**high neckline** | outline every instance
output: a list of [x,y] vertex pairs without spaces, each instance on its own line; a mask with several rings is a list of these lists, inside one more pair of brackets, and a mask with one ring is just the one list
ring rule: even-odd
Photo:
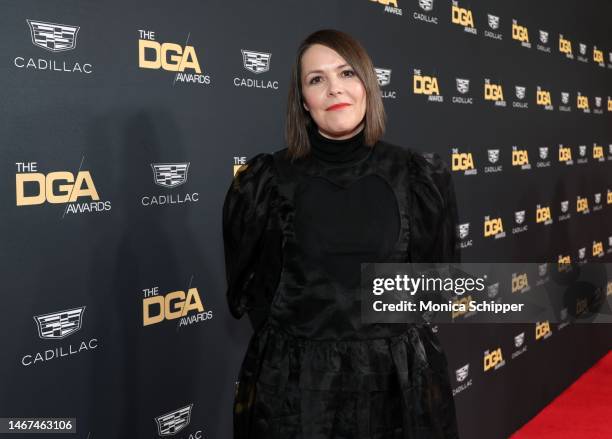
[[343,165],[355,163],[366,157],[372,149],[364,144],[364,129],[361,129],[358,133],[351,137],[343,140],[330,139],[320,134],[316,126],[312,125],[308,130],[309,137],[312,155],[320,161],[333,165]]

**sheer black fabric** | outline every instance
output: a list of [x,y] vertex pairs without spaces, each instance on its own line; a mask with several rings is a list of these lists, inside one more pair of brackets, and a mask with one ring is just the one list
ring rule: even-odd
[[[442,262],[459,261],[455,240],[457,209],[450,173],[438,155],[425,156],[381,141],[365,153],[358,147],[358,159],[332,165],[311,155],[291,163],[283,150],[253,157],[237,174],[227,194],[223,210],[223,222],[229,307],[234,318],[264,310],[265,317],[257,324],[242,365],[234,403],[234,439],[275,438],[321,439],[326,438],[458,438],[452,393],[448,379],[446,360],[437,338],[428,326],[401,324],[363,324],[360,319],[359,262]],[[342,211],[356,204],[352,191],[364,194],[353,215],[377,227],[388,227],[390,232],[379,230],[380,241],[372,231],[364,231],[363,242],[350,242],[351,233],[347,232],[346,217],[329,212],[336,203]],[[317,197],[325,200],[323,212],[313,212]],[[344,205],[343,193],[350,202]]]

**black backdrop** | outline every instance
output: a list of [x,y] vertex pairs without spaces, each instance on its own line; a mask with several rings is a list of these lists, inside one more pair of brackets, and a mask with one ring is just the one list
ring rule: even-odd
[[[0,76],[2,83],[0,174],[1,277],[3,281],[0,333],[0,417],[76,417],[78,438],[122,438],[161,437],[156,418],[188,406],[176,438],[231,438],[231,407],[236,375],[251,332],[248,320],[234,321],[226,309],[220,209],[235,166],[258,152],[280,150],[290,66],[299,41],[315,29],[331,27],[351,33],[364,44],[379,71],[388,117],[386,140],[423,151],[438,152],[450,164],[474,163],[475,175],[458,166],[453,172],[460,208],[463,260],[480,261],[609,261],[612,250],[611,110],[612,40],[610,21],[612,6],[606,1],[519,1],[379,0],[126,2],[58,1],[3,1],[0,17]],[[602,325],[549,324],[538,325],[459,325],[436,328],[448,354],[462,438],[503,438],[520,427],[610,348],[610,330]],[[484,236],[485,217],[502,221],[505,237]],[[527,30],[530,48],[513,39],[513,19]],[[512,163],[512,149],[527,152],[531,170]],[[495,94],[502,90],[505,107],[485,98],[485,78]],[[435,78],[443,103],[418,92],[422,86],[431,91]],[[552,224],[536,223],[537,205],[551,215]],[[560,144],[571,149],[572,165],[559,161]],[[560,51],[560,33],[571,45],[572,59]],[[579,94],[588,98],[589,112],[577,106]],[[550,95],[552,110],[537,104],[537,86],[544,105]],[[588,213],[576,211],[587,199]],[[523,211],[526,217],[519,225],[516,212]],[[139,45],[152,47],[139,57]],[[158,304],[170,305],[161,317]],[[464,29],[471,16],[475,30]]]

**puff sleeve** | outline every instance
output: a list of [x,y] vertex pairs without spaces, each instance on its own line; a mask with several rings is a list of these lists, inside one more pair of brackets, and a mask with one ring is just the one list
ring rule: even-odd
[[271,212],[274,201],[275,176],[272,155],[263,153],[253,157],[244,165],[239,168],[227,192],[223,207],[222,220],[227,288],[226,296],[231,314],[236,318],[241,318],[243,314],[261,306],[270,295],[275,287],[279,254],[279,233],[273,233],[270,229]]
[[419,155],[415,153],[412,160],[412,211],[411,258],[413,262],[455,263],[460,262],[461,255],[458,246],[456,230],[458,223],[458,208],[454,186],[449,168],[437,153],[426,153]]

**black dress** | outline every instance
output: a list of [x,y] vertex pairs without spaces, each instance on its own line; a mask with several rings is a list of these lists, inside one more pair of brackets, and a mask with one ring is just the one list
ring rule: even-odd
[[438,155],[423,155],[379,140],[373,148],[363,145],[363,132],[345,141],[330,141],[311,129],[312,154],[292,163],[285,155],[286,149],[254,156],[237,172],[222,208],[229,309],[236,319],[248,312],[256,328],[241,367],[234,403],[234,439],[421,439],[458,437],[453,398],[448,379],[446,358],[435,335],[427,325],[360,323],[359,262],[447,262],[459,260],[454,241],[457,213],[450,173]]

